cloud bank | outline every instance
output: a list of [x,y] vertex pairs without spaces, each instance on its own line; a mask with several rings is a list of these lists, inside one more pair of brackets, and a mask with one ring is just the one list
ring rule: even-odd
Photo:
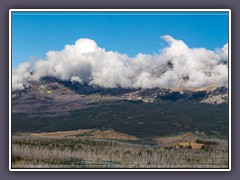
[[198,88],[210,86],[228,86],[228,44],[214,51],[208,50],[204,48],[189,48],[183,41],[175,39],[168,35],[160,37],[165,40],[168,44],[159,54],[144,54],[140,53],[133,58],[121,53],[106,50],[98,46],[95,41],[86,38],[77,40],[74,45],[66,45],[64,49],[60,51],[49,51],[46,55],[46,59],[42,60],[40,59],[34,62],[27,62],[20,64],[17,68],[12,70],[12,90],[21,90],[28,87],[28,82],[32,81],[36,81],[43,77],[53,77],[75,83],[85,84],[98,86],[106,88],[114,88],[118,87],[125,88],[154,88],[158,87],[163,88],[172,88],[180,85],[184,88]]

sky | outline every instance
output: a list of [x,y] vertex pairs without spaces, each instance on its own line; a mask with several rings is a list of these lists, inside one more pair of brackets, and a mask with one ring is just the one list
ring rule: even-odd
[[106,88],[140,88],[144,89],[157,88],[175,88],[190,89],[214,87],[228,87],[228,12],[69,12],[13,12],[12,17],[12,62],[13,66],[12,75],[12,90],[21,90],[31,86],[31,82],[40,80],[44,77],[52,77],[64,81],[70,81],[74,83],[84,84]]
[[86,38],[94,40],[99,47],[103,48],[107,51],[115,51],[133,57],[140,53],[147,54],[157,54],[168,44],[160,37],[164,35],[169,35],[176,39],[180,39],[186,43],[190,48],[205,48],[210,50],[214,50],[221,47],[228,42],[228,12],[136,12],[70,12],[12,12],[12,65],[15,69],[19,64],[23,62],[46,58],[47,51],[60,51],[68,44],[74,44],[79,38]]

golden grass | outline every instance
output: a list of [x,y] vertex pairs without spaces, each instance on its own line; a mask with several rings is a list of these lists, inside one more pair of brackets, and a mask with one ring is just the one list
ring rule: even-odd
[[184,133],[184,134],[173,136],[161,137],[157,137],[154,139],[157,143],[161,144],[165,144],[165,146],[170,147],[174,147],[179,148],[181,146],[185,148],[191,146],[192,149],[200,149],[202,148],[204,144],[195,143],[197,138],[193,133]]
[[76,136],[76,135],[85,133],[91,131],[91,129],[82,129],[78,130],[64,131],[51,132],[35,133],[31,134],[31,136],[43,137],[48,138],[63,138]]
[[91,139],[92,138],[101,139],[108,139],[123,140],[138,140],[138,138],[134,136],[129,135],[115,131],[111,129],[107,129],[109,130],[97,130],[92,132],[94,133],[90,134]]
[[201,149],[202,148],[204,144],[200,144],[195,142],[181,142],[176,145],[178,146],[182,146],[186,148],[186,147],[191,146],[192,149]]
[[173,143],[171,144],[176,144],[176,142],[179,142],[187,140],[195,141],[196,139],[196,137],[192,134],[194,133],[185,133],[183,134],[172,136],[158,137],[154,138],[155,141],[160,144],[168,144],[166,143],[170,144]]
[[69,138],[76,137],[83,138],[102,139],[122,140],[138,140],[138,138],[134,136],[129,135],[122,133],[116,131],[111,129],[104,130],[94,129],[79,129],[81,130],[64,131],[50,132],[38,133],[34,133],[30,135],[33,136],[48,138]]

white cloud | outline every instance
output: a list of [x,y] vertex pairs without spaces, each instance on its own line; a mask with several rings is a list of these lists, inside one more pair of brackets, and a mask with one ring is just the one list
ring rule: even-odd
[[[202,48],[189,48],[183,41],[175,39],[167,35],[161,37],[169,44],[158,54],[151,55],[149,54],[139,54],[135,57],[131,58],[126,55],[111,51],[106,51],[105,49],[98,47],[95,41],[88,39],[78,39],[74,45],[66,45],[62,51],[49,51],[46,56],[46,60],[39,60],[31,63],[29,62],[21,64],[18,68],[13,70],[13,90],[20,89],[24,89],[24,84],[31,80],[38,80],[43,77],[49,76],[69,81],[81,83],[87,83],[90,85],[95,85],[107,88],[121,87],[124,88],[153,88],[158,87],[167,88],[174,87],[181,83],[185,88],[194,87],[201,87],[214,85],[227,87],[228,83],[228,70],[227,63],[223,64],[222,61],[226,61],[228,57],[228,44],[224,44],[223,48],[212,51]],[[32,76],[29,71],[31,66],[34,71]],[[188,81],[183,80],[187,77]]]
[[13,69],[12,72],[12,89],[15,90],[22,90],[26,88],[24,87],[28,87],[28,81],[31,80],[31,72],[30,74],[31,63],[27,62],[24,62],[19,65],[17,69]]
[[73,78],[72,76],[70,80],[72,83],[76,82],[82,84],[83,84],[83,80],[79,77],[77,76],[73,76]]

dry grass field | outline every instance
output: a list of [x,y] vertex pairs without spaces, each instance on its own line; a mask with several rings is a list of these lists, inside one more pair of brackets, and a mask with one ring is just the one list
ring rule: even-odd
[[61,132],[30,134],[12,135],[12,167],[15,168],[228,168],[228,143],[226,140],[212,139],[197,139],[196,135],[188,133],[170,137],[156,137],[152,140],[157,144],[152,145],[148,145],[133,136],[117,132],[111,129],[102,130],[94,129],[89,129],[85,130],[81,130]]
[[[33,133],[29,135],[39,137],[52,138],[59,138],[74,137],[79,134],[87,133],[92,130],[84,129],[83,130],[79,130],[67,131],[59,131],[55,132],[41,133]],[[22,135],[24,135],[23,133]]]
[[169,136],[157,137],[153,138],[157,143],[162,144],[167,144],[169,143],[172,144],[170,143],[174,144],[175,142],[184,141],[193,141],[197,139],[197,137],[192,133],[185,133],[176,135]]
[[63,131],[54,132],[42,133],[34,133],[29,135],[33,136],[49,138],[72,138],[76,137],[81,138],[90,138],[97,139],[122,140],[138,140],[138,138],[134,136],[132,136],[122,133],[115,131],[111,129],[102,130],[96,129],[79,129],[81,130]]

